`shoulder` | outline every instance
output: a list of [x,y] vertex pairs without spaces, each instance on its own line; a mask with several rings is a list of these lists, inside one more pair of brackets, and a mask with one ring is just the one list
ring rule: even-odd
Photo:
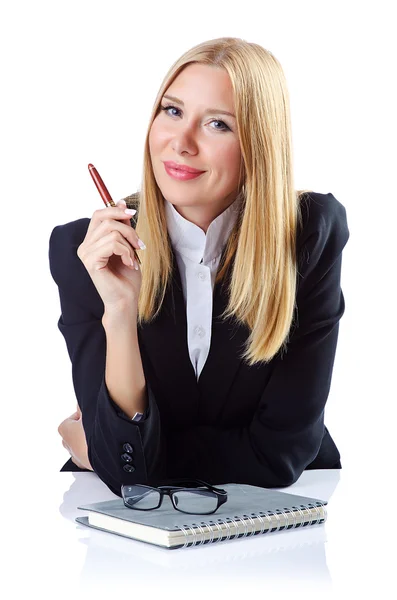
[[50,248],[57,249],[61,244],[64,249],[65,244],[69,247],[73,247],[77,248],[82,242],[86,234],[90,222],[90,218],[83,218],[61,225],[55,226],[50,235]]
[[51,270],[55,276],[59,273],[74,267],[80,260],[77,255],[77,249],[84,239],[90,222],[91,221],[87,218],[77,220],[62,225],[58,225],[52,230],[49,241],[49,257]]
[[90,218],[83,218],[68,223],[56,226],[52,231],[49,240],[49,262],[51,274],[58,287],[72,298],[80,303],[83,302],[88,302],[99,311],[101,310],[101,302],[100,297],[84,265],[77,255],[77,250],[79,246],[83,241],[86,235],[90,221]]
[[324,194],[316,192],[310,191],[301,196],[300,204],[302,219],[302,223],[298,228],[298,248],[301,252],[305,247],[310,247],[317,246],[318,249],[326,247],[332,251],[332,247],[336,253],[340,253],[347,242],[350,236],[347,220],[346,210],[343,204],[331,193]]

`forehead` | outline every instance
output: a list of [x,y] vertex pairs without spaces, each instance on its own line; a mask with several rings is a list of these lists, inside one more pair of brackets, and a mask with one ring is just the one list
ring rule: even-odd
[[207,65],[197,64],[190,64],[180,73],[169,87],[166,92],[179,98],[186,104],[200,103],[203,107],[210,106],[227,109],[233,109],[233,88],[227,71],[221,68]]

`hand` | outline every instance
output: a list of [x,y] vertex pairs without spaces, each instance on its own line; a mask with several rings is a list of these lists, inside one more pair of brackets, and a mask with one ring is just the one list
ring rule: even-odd
[[93,470],[88,457],[88,451],[86,439],[82,423],[82,414],[78,405],[77,406],[77,411],[62,422],[58,428],[59,433],[63,439],[62,442],[63,446],[67,449],[71,456],[73,461],[79,468]]
[[77,250],[77,255],[83,263],[104,303],[105,309],[129,306],[133,303],[137,306],[141,284],[141,272],[139,266],[137,271],[131,264],[131,260],[138,264],[134,256],[133,248],[140,249],[137,234],[130,224],[131,216],[125,215],[125,203],[119,201],[116,207],[110,207],[98,210],[93,213],[85,238]]

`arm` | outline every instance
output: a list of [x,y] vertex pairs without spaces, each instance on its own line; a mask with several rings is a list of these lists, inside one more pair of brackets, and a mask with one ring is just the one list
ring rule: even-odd
[[[72,376],[76,397],[82,413],[83,426],[87,442],[89,462],[96,473],[115,494],[121,496],[120,487],[122,483],[144,483],[163,476],[165,455],[158,410],[150,385],[146,386],[149,416],[138,423],[134,423],[121,415],[120,407],[115,403],[108,390],[105,378],[107,338],[103,324],[103,303],[84,266],[77,256],[76,251],[86,232],[89,220],[83,219],[56,228],[51,233],[49,249],[50,270],[59,291],[61,310],[58,327],[64,337],[72,364]],[[124,469],[127,463],[120,457],[126,452],[123,446],[128,443],[133,447],[131,464],[134,470],[129,472]],[[142,387],[142,376],[138,376],[138,386]]]
[[144,413],[147,403],[146,382],[142,364],[137,331],[137,312],[128,310],[114,313],[105,312],[102,321],[106,337],[106,355],[105,382],[109,393],[112,399],[128,418],[132,419],[136,412]]
[[[297,295],[298,325],[292,333],[285,356],[277,355],[272,361],[274,365],[270,379],[260,398],[256,411],[249,426],[228,428],[209,426],[192,427],[173,436],[168,447],[169,459],[178,471],[187,471],[193,476],[220,484],[226,482],[246,483],[266,487],[281,487],[293,484],[317,455],[324,435],[324,410],[330,387],[338,336],[339,321],[344,312],[345,304],[340,284],[342,251],[349,237],[345,208],[339,203],[330,202],[322,213],[318,214],[318,207],[313,206],[312,215],[301,244],[299,271],[301,279]],[[180,451],[184,446],[190,449],[189,455]]]
[[[134,415],[139,412],[141,417],[149,414],[146,408],[147,400],[146,387],[138,341],[136,322],[136,315],[117,311],[116,314],[104,314],[102,321],[106,334],[106,360],[105,381],[108,392],[113,401],[120,409],[119,414],[129,420],[133,419]],[[70,452],[73,462],[80,468],[93,470],[89,461],[87,444],[82,421],[82,413],[77,403],[77,411],[60,424],[58,431],[62,438],[62,444]]]

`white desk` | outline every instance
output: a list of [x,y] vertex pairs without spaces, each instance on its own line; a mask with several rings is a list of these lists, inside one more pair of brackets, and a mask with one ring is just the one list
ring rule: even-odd
[[[393,526],[394,510],[386,511],[384,528],[380,529],[380,516],[367,514],[366,529],[360,523],[366,514],[365,497],[359,488],[351,489],[345,469],[306,471],[294,485],[280,490],[321,499],[328,500],[328,518],[326,524],[186,549],[168,550],[84,527],[73,520],[88,513],[76,508],[81,504],[116,498],[94,473],[45,473],[36,475],[37,493],[21,490],[20,500],[11,511],[2,511],[3,532],[11,534],[9,543],[3,542],[3,551],[8,549],[2,584],[12,584],[15,595],[8,593],[4,598],[21,598],[23,593],[36,591],[42,598],[109,598],[113,600],[143,598],[150,592],[150,600],[161,592],[161,598],[205,598],[208,593],[210,597],[237,598],[249,591],[263,596],[271,591],[271,598],[346,598],[351,594],[357,598],[357,592],[375,591],[382,600],[393,597],[396,589],[392,580],[396,554],[394,543],[386,528]],[[384,541],[376,538],[382,530],[393,543],[392,551],[387,550]],[[359,503],[356,518],[353,517],[355,503]]]

